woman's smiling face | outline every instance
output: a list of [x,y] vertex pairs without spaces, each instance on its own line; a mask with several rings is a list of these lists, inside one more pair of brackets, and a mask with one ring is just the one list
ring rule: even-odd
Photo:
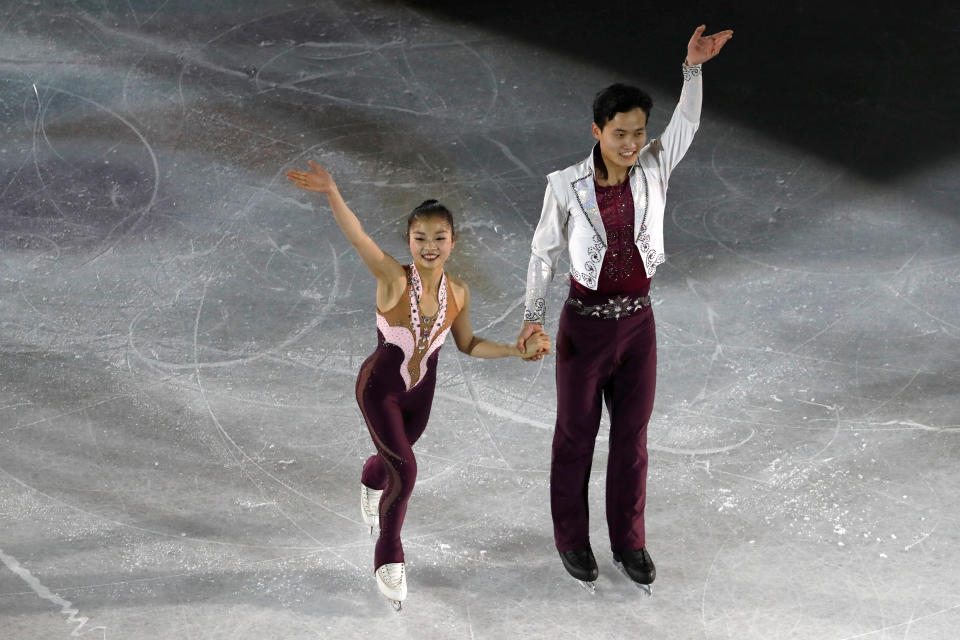
[[411,224],[408,238],[411,255],[418,270],[442,268],[454,247],[455,241],[449,224],[442,216],[420,216]]

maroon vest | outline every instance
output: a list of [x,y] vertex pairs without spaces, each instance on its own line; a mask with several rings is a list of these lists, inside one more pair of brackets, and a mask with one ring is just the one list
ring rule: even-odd
[[582,285],[571,278],[574,287],[585,294],[596,293],[607,295],[620,295],[645,296],[649,293],[650,281],[646,274],[640,254],[635,242],[636,234],[634,228],[634,205],[629,180],[625,180],[622,184],[605,187],[594,184],[598,206],[606,234],[606,251],[602,265],[597,288],[595,292]]

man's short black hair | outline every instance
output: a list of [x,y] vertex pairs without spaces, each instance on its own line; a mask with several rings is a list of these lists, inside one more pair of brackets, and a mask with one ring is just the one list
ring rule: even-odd
[[648,121],[653,102],[651,97],[645,92],[639,88],[621,83],[615,83],[598,92],[593,103],[593,120],[601,130],[618,113],[631,111],[638,107],[643,110]]

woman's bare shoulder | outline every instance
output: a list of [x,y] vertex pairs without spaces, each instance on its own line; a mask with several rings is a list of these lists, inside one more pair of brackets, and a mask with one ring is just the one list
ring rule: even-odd
[[460,277],[448,273],[447,276],[448,281],[453,291],[454,296],[459,304],[462,305],[467,297],[469,290],[466,282]]

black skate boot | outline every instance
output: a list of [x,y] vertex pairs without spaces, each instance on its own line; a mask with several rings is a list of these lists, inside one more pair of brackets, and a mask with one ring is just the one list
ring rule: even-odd
[[595,593],[596,587],[594,583],[599,575],[598,567],[594,556],[590,547],[588,546],[583,548],[558,552],[565,568],[570,575],[578,581],[580,585],[592,594]]
[[617,568],[640,588],[647,596],[652,595],[652,584],[656,576],[656,570],[652,559],[645,548],[635,550],[613,553],[613,561]]

